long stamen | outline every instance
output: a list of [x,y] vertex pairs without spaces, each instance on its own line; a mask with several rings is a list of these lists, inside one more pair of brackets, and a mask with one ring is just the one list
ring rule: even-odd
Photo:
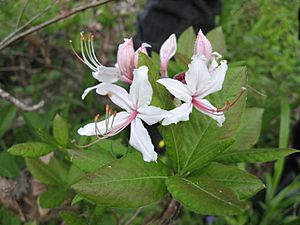
[[93,35],[91,33],[89,34],[88,45],[89,53],[92,61],[97,67],[100,66],[102,66],[100,62],[99,62],[95,56],[93,47],[92,45]]
[[81,50],[82,56],[86,65],[91,69],[94,71],[96,71],[97,68],[96,68],[92,65],[91,64],[86,57],[84,51],[85,50],[84,43],[86,42],[86,38],[84,37],[83,32],[80,33],[81,37]]
[[208,107],[204,105],[199,103],[197,100],[193,100],[194,105],[200,109],[204,110],[204,111],[208,112],[213,115],[218,116],[222,116],[223,114],[223,112],[227,111],[236,104],[236,103],[242,96],[246,90],[246,88],[244,87],[242,87],[240,92],[238,96],[233,102],[227,101],[226,105],[223,108],[219,109],[213,109]]
[[94,49],[93,40],[94,40],[94,36],[95,35],[91,34],[90,39],[91,43],[92,55],[93,55],[96,62],[101,66],[102,66],[102,65],[96,56]]
[[98,65],[94,60],[90,50],[90,35],[89,37],[85,39],[84,45],[86,53],[89,59],[91,64],[97,68],[98,66]]
[[113,114],[113,116],[111,126],[111,131],[113,129],[113,125],[116,115],[116,110]]
[[99,138],[99,136],[103,136],[102,135],[99,129],[98,130],[97,122],[99,121],[100,115],[101,114],[97,114],[94,119],[95,127],[95,132],[97,137]]
[[110,111],[109,105],[106,105],[106,109],[105,122],[106,131],[104,132],[107,133],[108,132],[109,118],[109,109]]
[[242,96],[246,90],[246,88],[244,87],[242,87],[239,95],[238,96],[233,102],[227,101],[226,106],[220,109],[217,109],[217,112],[223,112],[228,110],[236,104],[236,103]]
[[72,50],[75,55],[81,62],[85,64],[85,62],[77,53],[74,48],[72,44],[72,40],[69,40],[70,45]]

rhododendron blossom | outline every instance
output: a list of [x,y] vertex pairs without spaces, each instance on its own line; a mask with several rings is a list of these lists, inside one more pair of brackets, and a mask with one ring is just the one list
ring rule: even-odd
[[[133,43],[132,38],[128,39],[124,39],[124,43],[120,44],[118,48],[117,57],[117,64],[113,67],[107,67],[102,65],[98,59],[95,53],[94,49],[93,40],[94,36],[91,34],[87,37],[81,33],[81,50],[82,58],[74,51],[77,57],[92,70],[92,74],[94,78],[101,82],[108,83],[113,83],[119,80],[123,81],[131,85],[133,78],[133,70],[137,67],[138,61],[138,56],[139,52],[144,52],[142,53],[147,54],[146,47],[151,47],[149,44],[143,43],[138,50],[134,51]],[[101,87],[102,83],[88,88],[87,88],[82,95],[82,100],[91,91],[100,87]]]
[[[199,54],[204,56],[208,69],[209,73],[212,73],[219,65],[217,61],[218,60],[223,56],[217,52],[213,52],[211,43],[203,33],[201,29],[200,29],[197,36],[195,43],[194,52],[194,56]],[[161,72],[162,77],[168,77],[167,70],[167,66],[169,62],[170,59],[175,55],[177,47],[175,34],[172,34],[163,44],[160,50]],[[175,77],[174,78],[185,83],[185,72],[173,76]]]
[[184,102],[182,105],[170,111],[170,116],[166,117],[162,122],[163,125],[167,125],[181,121],[185,121],[189,120],[189,115],[192,111],[193,107],[217,121],[219,126],[222,126],[223,122],[225,121],[224,110],[219,110],[215,107],[206,99],[203,99],[208,95],[221,90],[227,69],[227,65],[226,61],[221,61],[220,66],[215,69],[212,73],[209,73],[206,63],[206,58],[201,54],[197,54],[199,55],[193,56],[191,64],[189,64],[189,68],[186,73],[185,78],[186,84],[183,83],[175,79],[168,78],[164,78],[157,81],[159,83],[163,85],[167,88],[170,93],[178,99]]
[[160,53],[161,69],[161,76],[164,77],[168,77],[167,67],[168,63],[173,56],[175,55],[177,47],[176,38],[175,34],[172,34],[162,45],[160,49]]
[[152,99],[153,90],[149,81],[148,80],[148,69],[145,65],[137,69],[134,69],[134,76],[129,93],[123,88],[113,84],[105,83],[99,88],[97,88],[96,92],[101,95],[107,95],[112,101],[114,103],[124,110],[113,115],[107,120],[96,123],[91,123],[79,129],[78,134],[88,136],[101,135],[107,137],[113,136],[123,130],[130,124],[131,127],[129,144],[142,153],[144,161],[148,162],[157,160],[157,154],[155,151],[149,135],[142,122],[143,121],[149,125],[152,125],[160,121],[168,115],[168,112],[157,107],[151,106],[149,105]]

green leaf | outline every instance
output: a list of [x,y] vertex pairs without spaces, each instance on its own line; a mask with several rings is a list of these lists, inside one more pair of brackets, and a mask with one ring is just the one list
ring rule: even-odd
[[33,157],[31,158],[39,157],[43,156],[51,152],[56,149],[52,146],[44,143],[38,142],[29,142],[25,143],[22,143],[14,145],[10,148],[8,150],[9,153],[13,155],[21,156],[26,157]]
[[16,178],[19,174],[20,171],[17,163],[14,156],[11,155],[6,152],[0,152],[0,176],[5,177],[12,178]]
[[191,61],[191,59],[181,53],[180,54],[179,52],[175,54],[176,65],[177,64],[178,64],[182,66],[181,70],[184,71],[188,70],[188,65]]
[[65,148],[67,147],[69,135],[68,132],[68,125],[66,121],[59,115],[57,114],[54,119],[53,124],[53,135],[54,137],[61,146]]
[[231,190],[215,182],[207,177],[190,177],[186,178],[178,177],[171,177],[167,179],[166,183],[169,191],[175,199],[179,202],[184,206],[197,213],[204,215],[229,215],[236,214],[240,213],[243,207],[243,203],[239,201],[235,193]]
[[67,199],[68,195],[68,190],[61,188],[49,188],[49,189],[41,194],[39,198],[39,202],[42,208],[54,208],[59,206]]
[[108,163],[114,160],[115,158],[112,154],[104,150],[99,149],[99,151],[85,150],[69,150],[69,152],[71,156],[72,163],[82,170],[83,171],[88,172],[92,172],[98,169]]
[[196,175],[202,176],[206,176],[223,186],[231,189],[238,194],[240,199],[246,199],[252,196],[265,187],[263,183],[255,176],[237,168],[233,166],[229,166],[218,163],[213,162],[201,169]]
[[104,224],[104,220],[105,222],[107,221],[105,220],[104,219],[104,212],[105,214],[106,208],[101,205],[97,205],[94,210],[90,217],[89,222],[90,225],[95,225]]
[[1,117],[0,124],[0,139],[5,133],[11,126],[16,117],[17,109],[14,105],[8,105],[0,109],[0,119]]
[[52,137],[52,136],[48,134],[48,132],[40,128],[33,128],[34,132],[38,137],[40,140],[48,144],[53,146],[58,149],[62,149],[61,148],[60,144],[56,141],[56,139]]
[[[216,122],[205,115],[194,109],[190,117],[189,121],[172,125],[165,127],[159,127],[165,140],[168,155],[171,160],[173,168],[183,174],[198,169],[208,162],[212,160],[228,148],[232,143],[239,125],[239,122],[245,106],[246,97],[244,96],[225,114],[226,120],[222,128],[218,127]],[[245,85],[246,80],[245,67],[235,67],[228,70],[224,83],[223,88],[220,92],[216,93],[210,97],[211,102],[220,107],[222,107],[226,101],[228,99],[232,101],[239,95],[241,86]]]
[[60,216],[61,216],[63,220],[66,225],[87,225],[86,221],[76,214],[72,212],[66,211],[62,211],[61,213],[60,211]]
[[164,183],[169,174],[168,168],[160,162],[144,162],[141,157],[140,153],[131,153],[106,165],[95,172],[87,175],[79,182],[73,185],[74,190],[87,199],[97,203],[114,207],[129,208],[135,208],[147,205],[156,201],[163,197],[166,193],[166,188]]
[[260,108],[246,108],[242,116],[240,125],[236,135],[235,142],[226,152],[237,149],[248,149],[257,143],[260,134],[262,122],[263,112],[264,110]]
[[104,151],[102,150],[109,152],[114,155],[118,157],[118,156],[122,156],[126,154],[128,149],[127,149],[128,147],[123,144],[122,144],[120,140],[112,139],[105,139],[103,140],[102,140],[96,144],[88,148],[88,150],[100,151]]
[[79,181],[83,176],[84,178],[85,173],[83,171],[73,164],[72,164],[69,169],[67,181],[68,185],[70,186],[75,183]]
[[225,54],[226,52],[226,48],[225,37],[223,32],[222,27],[217,27],[206,34],[206,36],[209,40],[211,43],[213,50],[221,54]]
[[69,177],[68,178],[69,173],[68,169],[69,169],[67,164],[63,160],[53,157],[51,157],[51,158],[48,165],[50,169],[54,172],[55,172],[56,176],[62,181],[66,184]]
[[34,159],[26,158],[26,163],[27,167],[34,177],[44,184],[57,185],[64,185],[64,182],[59,178],[60,177],[56,174],[60,172],[58,171],[54,172],[48,165],[44,164],[41,160],[37,159]]
[[[174,108],[174,105],[171,99],[171,96],[163,86],[156,82],[160,77],[160,73],[158,68],[154,66],[153,60],[146,55],[142,53],[139,53],[139,66],[146,65],[149,69],[148,77],[153,89],[153,93],[151,105],[157,106],[167,110],[170,109]],[[170,98],[166,97],[170,95]]]
[[247,149],[243,150],[243,149],[223,153],[222,155],[217,158],[216,157],[216,161],[221,162],[226,164],[231,163],[236,163],[243,162],[248,163],[263,162],[267,162],[277,160],[282,158],[293,153],[297,152],[297,150],[289,149],[266,148],[265,148],[260,148],[256,149]]
[[81,201],[85,199],[81,196],[77,194],[76,194],[72,200],[71,205],[72,206],[77,204]]
[[183,32],[180,36],[178,40],[177,48],[177,52],[189,59],[191,58],[194,52],[194,48],[196,37],[193,27],[189,27],[188,29]]
[[10,210],[3,207],[1,207],[0,210],[0,224],[5,225],[21,225],[21,223],[19,217],[16,215]]

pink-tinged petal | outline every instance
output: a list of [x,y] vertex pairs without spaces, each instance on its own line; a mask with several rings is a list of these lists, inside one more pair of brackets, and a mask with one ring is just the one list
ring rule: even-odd
[[129,144],[142,153],[144,161],[149,162],[153,161],[156,162],[157,160],[157,154],[154,150],[154,147],[151,141],[150,135],[149,135],[147,131],[143,125],[141,120],[137,117],[136,119],[132,121],[131,126],[130,133],[130,137]]
[[92,72],[93,77],[99,81],[102,82],[109,83],[113,83],[119,80],[120,73],[118,69],[119,68],[111,67],[98,66],[96,71],[94,72]]
[[174,110],[169,111],[169,115],[162,121],[162,125],[164,126],[169,125],[175,123],[175,124],[181,121],[188,121],[189,119],[189,115],[192,111],[193,107],[192,103],[183,103],[182,105],[178,107],[173,109]]
[[113,136],[114,132],[111,131],[115,131],[121,128],[125,128],[124,124],[127,124],[128,118],[130,117],[130,113],[123,111],[116,114],[114,119],[113,120],[113,116],[111,116],[108,123],[104,120],[100,122],[94,123],[90,123],[78,129],[77,133],[83,136],[84,136],[105,135],[111,133]]
[[83,100],[87,95],[90,91],[97,89],[97,88],[102,86],[104,83],[101,83],[99,84],[85,89],[81,97],[82,99]]
[[146,47],[147,48],[152,46],[146,43],[142,43],[141,45],[135,52],[134,63],[136,68],[138,65],[138,58],[139,52],[141,52],[145,54],[146,55],[148,55]]
[[192,62],[188,65],[189,69],[186,73],[185,79],[188,87],[194,95],[197,95],[201,93],[201,91],[205,89],[205,88],[208,84],[210,79],[210,75],[208,71],[207,65],[204,57],[200,54],[192,57]]
[[151,85],[148,79],[148,67],[144,66],[139,67],[139,68],[134,70],[134,76],[132,84],[131,83],[129,94],[133,104],[133,108],[137,109],[141,107],[148,106],[150,103],[152,99],[153,90]]
[[129,112],[132,111],[133,107],[132,102],[129,96],[129,95],[125,89],[119,86],[112,84],[104,83],[104,84],[97,88],[96,91],[99,95],[106,95],[110,98],[113,103],[125,110]]
[[156,81],[166,87],[167,90],[175,97],[181,100],[186,102],[190,102],[192,99],[192,94],[193,94],[188,88],[186,84],[184,84],[177,80],[169,78],[163,78]]
[[125,39],[124,43],[119,45],[117,55],[117,64],[120,71],[122,77],[126,77],[127,78],[123,80],[128,80],[132,81],[133,77],[133,70],[135,67],[134,63],[135,53],[132,40],[131,38],[129,39]]
[[196,99],[195,97],[196,103],[195,105],[194,103],[195,108],[204,114],[207,115],[213,119],[217,121],[217,125],[221,127],[223,124],[225,120],[225,117],[223,112],[217,112],[217,108],[212,105],[208,100],[197,97]]
[[202,32],[201,28],[197,36],[197,38],[195,44],[194,55],[196,55],[201,54],[205,56],[207,64],[210,61],[212,53],[212,47],[210,42]]
[[167,70],[167,66],[170,59],[175,55],[177,47],[176,38],[175,34],[172,34],[162,45],[160,49],[160,53],[161,69],[161,75],[164,77],[168,77]]
[[169,115],[169,112],[160,108],[152,106],[148,106],[140,108],[139,107],[138,113],[139,111],[138,118],[139,118],[146,122],[148,125],[152,125],[157,123]]
[[220,64],[211,74],[211,79],[209,83],[206,88],[202,91],[200,96],[199,97],[203,98],[210,94],[214,93],[221,90],[224,82],[226,73],[228,68],[226,60],[222,60],[220,63]]

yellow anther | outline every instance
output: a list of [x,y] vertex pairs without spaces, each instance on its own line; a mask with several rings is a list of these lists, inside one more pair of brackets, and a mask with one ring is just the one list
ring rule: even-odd
[[101,114],[97,114],[94,118],[94,121],[95,123],[99,121],[100,115]]
[[80,36],[82,41],[85,41],[86,37],[85,39],[84,32],[80,32]]
[[158,146],[160,148],[164,148],[165,147],[165,143],[163,139],[159,141]]

